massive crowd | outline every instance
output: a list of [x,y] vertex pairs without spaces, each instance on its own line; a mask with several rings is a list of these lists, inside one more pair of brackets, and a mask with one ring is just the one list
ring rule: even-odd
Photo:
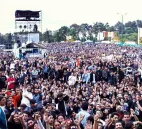
[[47,52],[44,56],[44,58],[16,58],[10,53],[0,53],[0,129],[142,129],[142,57],[141,48],[122,46],[111,44],[93,44],[85,43],[87,44],[69,43],[56,43],[47,45]]

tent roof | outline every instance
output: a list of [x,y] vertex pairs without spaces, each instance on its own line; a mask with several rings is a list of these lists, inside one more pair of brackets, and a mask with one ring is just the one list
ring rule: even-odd
[[84,41],[87,43],[91,42],[90,43],[94,41],[88,40]]
[[20,48],[39,48],[46,49],[46,47],[40,44],[34,43],[29,43],[27,44],[26,44],[22,47]]
[[77,43],[80,43],[82,41],[79,40],[77,40],[73,42]]

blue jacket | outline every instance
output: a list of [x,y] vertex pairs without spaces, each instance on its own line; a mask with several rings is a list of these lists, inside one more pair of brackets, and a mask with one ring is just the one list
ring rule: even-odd
[[7,129],[7,122],[5,114],[1,107],[0,108],[0,129]]

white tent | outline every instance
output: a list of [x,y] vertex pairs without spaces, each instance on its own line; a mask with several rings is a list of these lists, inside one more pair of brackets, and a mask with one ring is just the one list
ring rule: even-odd
[[[26,43],[22,43],[21,47],[22,45],[22,47],[26,47]],[[28,42],[27,44],[29,44]]]
[[132,41],[128,41],[124,43],[127,45],[136,45],[136,42]]
[[94,42],[90,40],[86,40],[85,43],[92,43]]
[[61,41],[60,43],[65,43],[65,41]]
[[109,44],[112,42],[110,41],[103,41],[100,43],[104,43]]
[[74,41],[74,43],[78,43],[82,41],[79,40],[75,40],[77,41]]

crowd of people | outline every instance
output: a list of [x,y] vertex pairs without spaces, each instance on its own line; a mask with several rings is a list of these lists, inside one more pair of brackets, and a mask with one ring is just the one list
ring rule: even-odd
[[5,53],[1,52],[0,61],[0,129],[142,129],[142,57],[141,48],[126,46],[121,46],[113,44],[93,44],[85,43],[87,44],[71,43],[55,43],[47,45],[47,52],[43,58],[15,58],[12,53]]

